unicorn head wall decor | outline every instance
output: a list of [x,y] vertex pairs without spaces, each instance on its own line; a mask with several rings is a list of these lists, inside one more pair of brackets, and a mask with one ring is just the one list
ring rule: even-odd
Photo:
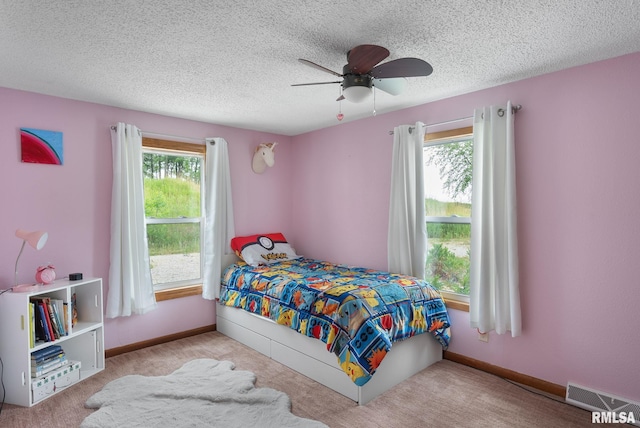
[[256,147],[253,157],[252,162],[252,169],[255,173],[260,174],[264,172],[267,167],[272,167],[275,162],[275,156],[274,152],[275,146],[279,143],[275,142],[270,143],[262,143]]

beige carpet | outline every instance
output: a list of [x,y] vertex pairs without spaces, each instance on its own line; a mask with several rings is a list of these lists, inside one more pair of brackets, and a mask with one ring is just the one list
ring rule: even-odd
[[318,420],[333,428],[374,427],[388,428],[437,427],[593,427],[590,412],[532,393],[499,378],[459,364],[444,360],[426,369],[365,405],[360,406],[327,388],[216,332],[212,332],[108,358],[104,371],[30,408],[23,408],[6,404],[0,416],[0,426],[10,428],[58,427],[63,428],[78,427],[85,417],[95,411],[84,407],[85,401],[110,381],[129,374],[152,376],[166,375],[176,370],[189,361],[200,358],[209,358],[232,361],[238,370],[249,370],[257,376],[256,386],[273,388],[285,393],[291,398],[293,415]]

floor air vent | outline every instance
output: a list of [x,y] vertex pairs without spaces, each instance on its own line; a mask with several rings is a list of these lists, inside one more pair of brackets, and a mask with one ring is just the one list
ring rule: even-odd
[[[625,415],[625,419],[636,421],[631,425],[640,426],[640,403],[636,403],[610,394],[597,391],[575,384],[568,383],[566,394],[566,402],[581,408],[595,412],[599,412],[616,413],[620,415]],[[633,412],[633,416],[628,416],[630,412]]]

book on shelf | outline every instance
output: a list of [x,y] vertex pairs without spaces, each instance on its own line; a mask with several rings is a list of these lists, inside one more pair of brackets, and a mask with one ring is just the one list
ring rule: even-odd
[[54,367],[58,367],[64,364],[67,360],[66,354],[62,351],[59,355],[52,356],[47,359],[43,361],[38,363],[34,362],[31,363],[31,372],[40,371],[45,371],[50,368]]
[[51,307],[54,321],[57,326],[58,332],[61,337],[66,335],[65,327],[62,321],[61,315],[62,307],[62,300],[58,299],[51,299]]
[[51,297],[38,297],[31,297],[31,303],[33,303],[34,315],[30,326],[34,334],[34,340],[31,347],[33,347],[37,341],[52,342],[68,334],[67,321],[68,317],[66,314],[68,306],[60,299],[56,299]]
[[36,327],[37,339],[46,342],[52,341],[49,335],[48,325],[46,321],[46,315],[43,306],[39,302],[35,302],[34,305]]
[[39,360],[34,360],[32,359],[30,364],[32,368],[44,368],[54,362],[58,362],[66,358],[65,353],[62,349],[55,354],[51,355]]
[[51,362],[46,364],[40,365],[42,366],[31,367],[31,377],[34,378],[46,375],[48,373],[55,370],[68,364],[68,361],[65,355],[57,360]]
[[66,322],[66,316],[65,312],[67,307],[66,308],[65,302],[61,299],[56,299],[57,309],[59,319],[65,336],[69,334],[69,330],[67,325]]
[[48,331],[46,335],[48,337],[48,341],[53,341],[59,338],[59,333],[57,333],[57,328],[54,327],[52,316],[50,313],[49,308],[50,305],[49,298],[45,297],[34,297],[33,300],[42,308],[41,315],[43,318],[43,323]]
[[62,347],[58,345],[52,345],[45,348],[34,351],[31,354],[30,362],[31,370],[31,378],[42,376],[67,364],[68,362],[67,357]]
[[63,352],[63,348],[59,345],[50,345],[46,347],[32,352],[31,353],[31,361],[39,362],[42,361],[48,357],[55,355],[61,352]]
[[70,329],[69,318],[69,305],[67,302],[63,302],[63,315],[65,328],[68,333]]
[[76,293],[73,293],[71,299],[72,322],[71,324],[73,328],[77,323],[78,321],[78,314],[76,300]]
[[44,302],[48,313],[52,329],[53,329],[54,335],[57,340],[61,337],[61,331],[59,326],[53,309],[53,305],[50,298],[44,298]]
[[44,322],[41,314],[40,313],[40,309],[39,305],[35,304],[34,303],[35,320],[36,338],[36,342],[47,342],[47,336],[45,333]]
[[42,301],[38,303],[42,308],[43,312],[43,319],[45,326],[46,326],[49,339],[49,341],[53,341],[56,339],[55,334],[52,327],[47,305]]

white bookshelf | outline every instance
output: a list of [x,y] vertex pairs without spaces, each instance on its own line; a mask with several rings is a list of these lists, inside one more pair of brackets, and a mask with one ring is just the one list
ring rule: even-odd
[[[98,278],[90,278],[76,281],[58,280],[51,284],[32,287],[28,292],[6,292],[0,296],[0,356],[4,365],[3,380],[6,395],[5,402],[26,407],[32,406],[76,383],[103,370],[105,368],[102,279]],[[36,342],[31,345],[31,319],[29,305],[31,297],[48,297],[69,303],[66,307],[68,322],[66,326],[69,334],[51,342]],[[31,377],[31,353],[54,344],[61,345],[68,360],[80,363],[79,377],[76,370],[72,378],[67,374],[56,379],[55,383],[47,383],[46,388],[38,388],[35,394],[32,384],[35,379]],[[78,317],[77,325],[71,326],[72,313],[71,300],[75,292]]]

